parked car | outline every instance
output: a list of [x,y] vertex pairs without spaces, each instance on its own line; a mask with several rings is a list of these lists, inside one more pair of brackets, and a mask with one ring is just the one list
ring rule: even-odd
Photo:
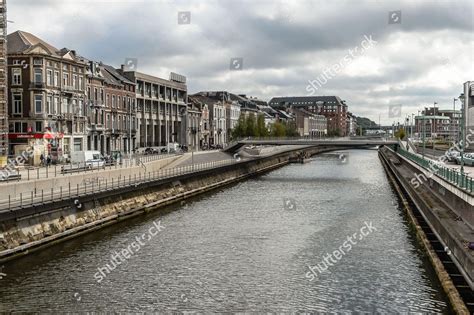
[[451,162],[457,163],[456,159],[459,155],[460,157],[460,152],[456,151],[449,151],[446,155],[448,161]]
[[[463,154],[464,165],[469,166],[474,166],[474,153],[467,153]],[[457,164],[461,164],[461,157],[460,155],[456,158]]]

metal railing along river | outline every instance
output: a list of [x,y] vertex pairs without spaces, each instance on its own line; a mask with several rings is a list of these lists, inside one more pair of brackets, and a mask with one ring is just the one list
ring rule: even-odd
[[[14,181],[39,179],[46,178],[52,178],[73,173],[90,172],[105,170],[120,169],[138,166],[142,164],[177,156],[182,155],[182,153],[162,154],[137,154],[132,155],[132,159],[127,158],[123,158],[121,163],[117,161],[100,166],[101,162],[92,162],[92,164],[87,162],[79,163],[57,164],[53,165],[39,167],[27,166],[22,170],[16,169],[10,171],[6,169],[0,169],[0,172],[4,172],[9,173],[10,177],[14,177]],[[9,181],[8,176],[0,177],[0,183],[4,181]]]
[[435,174],[453,184],[472,193],[473,191],[474,179],[466,174],[461,174],[461,172],[455,169],[443,166],[439,163],[428,159],[424,159],[416,154],[406,151],[403,147],[403,145],[399,145],[398,148],[399,148],[397,152],[403,156],[409,159],[425,168],[429,171]]
[[0,201],[0,214],[6,211],[10,211],[36,205],[40,205],[53,202],[86,196],[122,188],[135,186],[145,183],[183,175],[195,172],[227,165],[238,163],[234,158],[225,160],[194,164],[173,168],[150,172],[141,172],[137,174],[127,176],[121,176],[110,179],[83,181],[83,183],[72,187],[70,183],[64,190],[62,186],[57,189],[46,190],[33,190],[28,193],[20,193],[20,197],[12,198],[11,195],[1,197],[6,198]]

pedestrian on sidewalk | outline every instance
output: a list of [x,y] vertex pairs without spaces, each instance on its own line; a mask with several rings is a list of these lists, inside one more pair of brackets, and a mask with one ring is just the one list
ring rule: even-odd
[[40,166],[44,166],[44,159],[45,159],[43,154],[41,154],[40,157]]

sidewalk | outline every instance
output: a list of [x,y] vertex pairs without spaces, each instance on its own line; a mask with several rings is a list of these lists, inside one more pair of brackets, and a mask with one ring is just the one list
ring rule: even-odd
[[[435,156],[427,153],[425,153],[425,159],[430,160],[443,166],[451,169],[460,170],[461,166],[452,162],[443,162],[440,160],[443,155],[439,156]],[[464,173],[470,175],[470,174],[474,174],[474,167],[464,165]],[[415,154],[422,159],[423,156],[424,155],[418,152],[414,152],[411,146],[410,145],[410,149],[407,151]],[[407,147],[407,141],[401,141],[401,142],[404,146],[405,151]]]

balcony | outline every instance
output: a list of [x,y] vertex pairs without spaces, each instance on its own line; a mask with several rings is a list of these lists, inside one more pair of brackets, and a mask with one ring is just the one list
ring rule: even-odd
[[92,123],[90,127],[90,130],[93,132],[102,132],[106,129],[105,128],[103,124],[96,123]]
[[89,99],[88,104],[91,107],[99,107],[97,108],[105,107],[105,103],[104,105],[103,101],[95,100],[96,101],[90,100]]
[[72,93],[76,90],[73,86],[69,86],[63,85],[62,87],[62,91],[65,93]]
[[45,82],[31,82],[29,86],[31,90],[32,89],[44,89],[46,86]]

